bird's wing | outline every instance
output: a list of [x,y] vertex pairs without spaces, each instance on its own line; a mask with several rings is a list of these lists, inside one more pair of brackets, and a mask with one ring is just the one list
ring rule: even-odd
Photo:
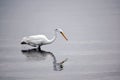
[[46,42],[48,40],[46,36],[44,35],[35,35],[33,36],[29,36],[29,40],[28,40],[30,43],[39,44]]
[[29,39],[39,40],[40,39],[46,39],[48,38],[44,35],[32,35],[34,36],[29,36]]

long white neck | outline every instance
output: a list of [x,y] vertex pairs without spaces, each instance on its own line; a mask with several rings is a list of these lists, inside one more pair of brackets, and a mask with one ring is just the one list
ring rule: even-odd
[[57,36],[57,32],[55,31],[54,30],[54,35],[52,39],[48,41],[48,44],[52,43],[56,40]]

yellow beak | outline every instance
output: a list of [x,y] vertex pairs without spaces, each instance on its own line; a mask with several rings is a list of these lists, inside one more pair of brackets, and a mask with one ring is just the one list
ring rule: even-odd
[[67,38],[63,32],[60,32],[65,39],[65,40],[69,41],[68,40]]

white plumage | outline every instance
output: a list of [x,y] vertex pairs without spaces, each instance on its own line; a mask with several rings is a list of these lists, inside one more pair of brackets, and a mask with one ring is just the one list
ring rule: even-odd
[[57,32],[61,33],[63,37],[67,40],[68,40],[64,34],[62,29],[58,28],[60,29],[55,29],[54,32],[55,32],[53,38],[52,39],[48,39],[45,35],[36,35],[25,37],[24,36],[21,42],[21,44],[26,44],[34,47],[38,47],[40,50],[40,46],[53,43],[56,39],[57,35]]

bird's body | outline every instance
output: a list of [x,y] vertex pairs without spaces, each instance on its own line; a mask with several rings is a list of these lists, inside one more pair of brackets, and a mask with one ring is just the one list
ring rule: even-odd
[[49,40],[45,35],[34,35],[32,36],[24,37],[22,41],[23,41],[23,45],[24,43],[34,47],[40,46],[52,43],[53,40]]
[[29,45],[37,47],[35,46],[39,45],[43,45],[44,43],[44,45],[48,43],[46,42],[49,42],[48,38],[46,36],[42,35],[32,35],[34,36],[24,37],[25,40],[26,38],[26,41]]
[[54,35],[52,39],[48,39],[45,35],[36,35],[25,37],[24,36],[21,42],[21,44],[27,44],[34,47],[38,47],[40,50],[40,46],[53,43],[56,39],[58,30],[63,36],[66,40],[67,40],[67,39],[64,34],[62,30],[63,29],[55,29],[55,31]]

